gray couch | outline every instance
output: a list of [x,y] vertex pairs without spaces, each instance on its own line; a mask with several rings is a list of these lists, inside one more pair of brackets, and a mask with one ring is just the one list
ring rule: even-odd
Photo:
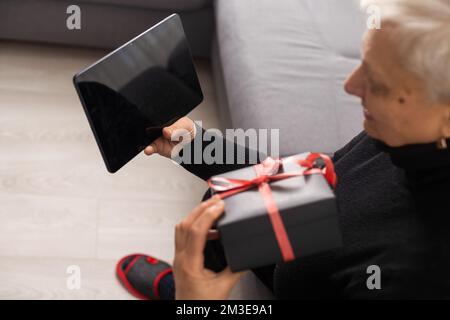
[[359,0],[284,0],[280,1],[266,0],[218,0],[216,4],[216,39],[213,52],[213,59],[220,106],[221,118],[227,120],[228,126],[240,128],[280,128],[280,151],[283,156],[302,152],[313,151],[332,153],[342,146],[362,130],[363,117],[359,101],[347,95],[342,88],[346,77],[359,62],[361,38],[365,25],[365,18],[359,9]]
[[[209,57],[214,28],[213,0],[62,0],[0,0],[0,39],[28,40],[82,46],[104,48],[116,48],[147,29],[172,13],[179,13],[181,17],[194,54],[201,57]],[[66,26],[67,6],[77,4],[81,10],[81,31],[68,30]]]

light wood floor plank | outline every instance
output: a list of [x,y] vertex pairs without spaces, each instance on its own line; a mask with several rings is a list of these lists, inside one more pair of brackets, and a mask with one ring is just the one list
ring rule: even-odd
[[94,199],[87,199],[44,196],[23,195],[0,195],[0,252],[2,256],[27,257],[69,257],[96,258],[97,219],[98,201]]
[[[115,276],[115,260],[84,259],[70,258],[66,259],[60,258],[30,258],[2,257],[0,260],[0,299],[56,299],[60,300],[73,299],[110,299],[114,300],[123,299],[132,299],[134,298],[123,289]],[[67,273],[69,266],[79,266],[81,278],[80,289],[74,289],[67,286],[68,278],[73,274]]]

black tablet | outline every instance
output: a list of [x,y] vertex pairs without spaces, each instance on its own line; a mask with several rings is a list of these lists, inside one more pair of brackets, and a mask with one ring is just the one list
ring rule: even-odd
[[203,96],[192,58],[191,52],[179,17],[175,13],[74,76],[74,84],[95,137],[108,171],[114,173],[127,163],[162,134],[162,128],[171,124],[188,113],[203,101]]

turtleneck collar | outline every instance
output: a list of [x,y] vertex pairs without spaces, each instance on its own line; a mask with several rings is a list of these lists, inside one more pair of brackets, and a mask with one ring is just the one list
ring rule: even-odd
[[[412,185],[419,185],[437,182],[441,182],[446,180],[450,182],[450,148],[443,150],[438,149],[435,143],[410,145],[399,147],[390,147],[380,141],[376,141],[378,147],[389,154],[394,165],[404,170]],[[450,138],[447,143],[450,147]]]

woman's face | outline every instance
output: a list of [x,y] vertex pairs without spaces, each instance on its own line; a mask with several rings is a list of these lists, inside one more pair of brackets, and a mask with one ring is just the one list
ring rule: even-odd
[[385,25],[382,30],[370,30],[364,36],[362,52],[362,63],[348,78],[345,85],[345,90],[350,94],[361,98],[365,118],[364,127],[369,136],[380,140],[393,147],[403,146],[408,144],[429,143],[436,141],[444,137],[450,137],[450,106],[446,105],[430,103],[427,98],[424,82],[412,73],[405,70],[401,64],[401,57],[397,56],[395,48],[388,36],[393,27]]

